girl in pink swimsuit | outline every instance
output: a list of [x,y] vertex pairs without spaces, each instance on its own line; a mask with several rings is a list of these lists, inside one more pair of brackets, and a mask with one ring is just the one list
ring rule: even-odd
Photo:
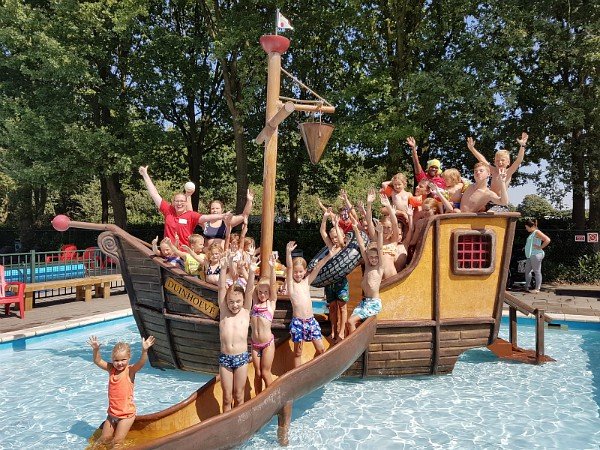
[[[252,358],[255,371],[254,386],[256,394],[260,393],[263,388],[263,380],[266,388],[272,383],[272,374],[271,369],[275,352],[275,348],[274,337],[271,330],[271,324],[276,307],[277,295],[277,285],[275,271],[276,256],[272,255],[268,262],[271,269],[270,278],[263,277],[259,280],[253,293],[253,305],[250,314],[250,321],[252,333],[251,337],[252,343]],[[254,272],[250,269],[247,287],[250,290],[254,289]]]

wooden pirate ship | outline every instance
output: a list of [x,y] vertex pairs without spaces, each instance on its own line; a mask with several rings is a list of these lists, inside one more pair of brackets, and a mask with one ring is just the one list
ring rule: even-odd
[[[376,321],[366,321],[349,340],[334,347],[304,368],[309,372],[320,370],[326,376],[301,378],[297,392],[307,392],[341,374],[353,376],[393,376],[443,374],[451,372],[459,356],[471,348],[488,346],[497,340],[505,294],[505,285],[518,213],[485,213],[481,214],[449,214],[430,218],[409,265],[394,277],[385,280],[381,286],[382,310]],[[99,246],[107,254],[119,261],[135,320],[141,334],[155,336],[156,341],[148,354],[152,365],[214,374],[218,372],[219,338],[219,312],[216,287],[164,262],[153,254],[149,245],[114,225],[70,222],[64,216],[54,225],[64,231],[68,226],[100,230]],[[275,194],[275,173],[277,154],[277,126],[294,111],[333,113],[335,108],[322,99],[312,102],[297,102],[279,96],[282,53],[288,49],[289,41],[284,36],[262,36],[261,44],[268,56],[268,76],[266,114],[266,124],[256,141],[265,144],[264,162],[261,259],[267,261],[272,250]],[[215,423],[227,419],[227,414],[203,418],[198,415],[199,398],[207,394],[199,391],[183,403],[151,417],[142,416],[132,430],[159,427],[156,423],[170,424],[172,437],[157,434],[155,443],[145,444],[140,448],[194,448],[188,429],[205,430],[200,422]],[[288,327],[293,315],[289,298],[280,295],[272,326],[278,348],[285,349],[289,338]],[[313,162],[317,162],[330,135],[331,127],[324,124],[306,126],[302,131]],[[348,311],[361,300],[360,281],[360,267],[351,272],[351,300]],[[231,413],[236,421],[240,414],[254,414],[249,407]],[[327,316],[317,315],[325,333],[328,329]],[[173,426],[173,415],[184,418],[179,426]],[[335,264],[342,264],[334,258],[329,263],[331,272],[335,273]],[[257,396],[258,400],[266,398],[274,386]],[[355,352],[344,351],[352,342],[356,339]],[[214,447],[234,445],[238,440],[225,443],[215,443]],[[353,269],[346,261],[343,275]]]

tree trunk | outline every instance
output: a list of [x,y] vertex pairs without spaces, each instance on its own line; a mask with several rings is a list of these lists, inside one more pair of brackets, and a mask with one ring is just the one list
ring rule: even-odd
[[248,162],[244,139],[244,129],[241,116],[237,110],[233,114],[233,124],[236,159],[236,180],[237,184],[236,191],[236,212],[241,212],[245,206],[246,200],[246,196],[249,183],[248,178]]
[[[588,154],[593,155],[598,155],[598,156],[589,158],[588,193],[589,203],[589,228],[595,230],[600,229],[600,164],[599,153],[597,149],[588,147]],[[587,139],[586,143],[590,146],[594,146],[595,142]]]
[[290,225],[295,226],[298,224],[298,212],[299,184],[300,172],[297,168],[302,167],[298,157],[301,153],[292,149],[292,156],[291,161],[293,162],[289,167],[287,180],[288,180],[289,213],[290,219]]
[[576,230],[582,230],[586,229],[585,218],[585,155],[581,143],[581,130],[573,130],[572,136],[571,155],[572,159],[571,174],[571,179],[573,191],[572,219]]
[[101,223],[108,223],[109,215],[109,196],[108,192],[107,183],[105,176],[100,176],[101,211]]
[[33,230],[34,219],[33,202],[32,196],[33,196],[31,185],[26,184],[18,188],[16,192],[15,198],[18,199],[15,203],[18,207],[16,216],[18,221],[19,231],[19,237],[21,244],[21,252],[27,251],[33,248],[35,243],[35,234]]
[[110,199],[112,205],[115,224],[121,228],[126,229],[127,223],[127,212],[125,204],[125,195],[121,188],[120,176],[116,172],[107,178],[107,187]]

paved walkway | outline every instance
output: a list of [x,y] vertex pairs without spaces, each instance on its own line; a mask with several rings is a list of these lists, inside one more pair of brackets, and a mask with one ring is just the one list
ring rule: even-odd
[[[114,290],[110,298],[106,299],[93,298],[90,302],[77,301],[71,296],[57,299],[38,302],[33,310],[26,312],[24,320],[20,318],[18,312],[13,309],[8,317],[0,311],[0,343],[20,338],[81,325],[103,321],[131,314],[129,298],[122,290]],[[596,322],[600,322],[600,286],[587,287],[573,286],[550,286],[544,285],[540,294],[533,294],[517,289],[509,292],[534,308],[544,309],[549,316],[556,320],[566,320]]]

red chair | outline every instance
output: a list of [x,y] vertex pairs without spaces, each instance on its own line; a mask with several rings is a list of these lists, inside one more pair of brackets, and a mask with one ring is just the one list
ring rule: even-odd
[[85,266],[87,270],[91,270],[100,269],[104,268],[104,264],[101,257],[100,249],[97,247],[87,247],[83,253],[82,261]]
[[0,297],[0,304],[5,304],[5,313],[8,317],[9,314],[10,306],[13,303],[18,304],[19,308],[20,314],[21,319],[24,319],[25,299],[25,283],[19,282],[9,282],[5,284],[5,290],[4,295]]
[[45,262],[49,262],[58,261],[63,262],[76,260],[78,259],[77,250],[77,246],[74,244],[65,244],[60,247],[60,252],[58,255],[46,256]]

